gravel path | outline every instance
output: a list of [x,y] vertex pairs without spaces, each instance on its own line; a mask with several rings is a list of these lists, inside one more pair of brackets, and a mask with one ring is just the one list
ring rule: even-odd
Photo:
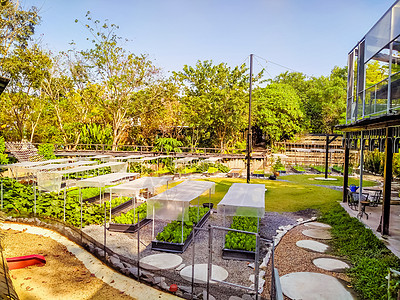
[[[347,289],[350,285],[350,278],[343,272],[333,272],[321,269],[315,266],[312,261],[316,258],[324,257],[331,258],[338,258],[326,253],[318,253],[306,250],[295,245],[298,240],[315,240],[329,245],[329,241],[313,239],[302,234],[302,231],[310,228],[303,225],[300,225],[289,231],[282,239],[275,250],[275,260],[274,258],[275,266],[279,272],[279,276],[294,272],[314,272],[329,275],[339,279]],[[270,286],[270,282],[266,281],[263,296],[269,299],[268,293]],[[267,268],[266,278],[271,278],[271,261]],[[354,296],[355,300],[358,297]],[[350,292],[354,293],[353,291],[349,290]],[[285,299],[288,299],[285,295]]]
[[[229,275],[226,281],[248,287],[253,283],[249,278],[254,273],[254,269],[250,267],[248,261],[228,260],[222,258],[222,249],[226,232],[222,230],[214,230],[212,263],[222,267],[228,271]],[[270,239],[276,234],[276,230],[283,226],[295,224],[299,218],[309,219],[317,213],[312,209],[293,213],[284,213],[268,212],[260,221],[260,232],[262,238]],[[107,231],[106,243],[108,247],[118,254],[134,260],[137,260],[137,233],[125,233],[111,232]],[[209,254],[208,243],[208,231],[200,231],[196,237],[195,250],[195,264],[207,263]],[[158,253],[160,252],[151,250],[151,246],[153,226],[151,222],[140,230],[140,257]],[[175,283],[189,287],[191,283],[182,279],[177,270],[166,270],[157,272],[157,276],[162,276],[166,278],[167,284]],[[244,290],[224,288],[219,285],[217,290],[214,286],[212,294],[218,299],[228,299],[230,295],[242,296]],[[231,218],[224,219],[222,215],[218,214],[214,211],[210,216],[203,228],[207,228],[208,224],[216,226],[230,226]],[[104,228],[101,226],[92,225],[84,228],[83,231],[100,242],[104,242]],[[192,265],[193,242],[181,256],[185,265]],[[156,220],[154,229],[155,235],[163,229],[167,222]],[[267,245],[261,244],[260,263],[265,256],[268,249]],[[205,285],[198,285],[199,291],[205,288]]]

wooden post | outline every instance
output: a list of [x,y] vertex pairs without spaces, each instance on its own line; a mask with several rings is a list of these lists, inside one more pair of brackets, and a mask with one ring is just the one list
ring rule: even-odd
[[342,202],[347,202],[347,197],[348,179],[349,161],[349,150],[348,137],[348,133],[346,133],[345,137],[346,139],[345,144],[344,163],[344,168],[343,172],[344,172],[343,176],[344,181],[343,182],[343,197]]
[[386,129],[385,152],[384,180],[383,193],[382,217],[382,221],[381,234],[384,235],[389,235],[389,230],[390,208],[391,192],[392,170],[393,155],[392,142],[392,138],[393,128],[389,127]]

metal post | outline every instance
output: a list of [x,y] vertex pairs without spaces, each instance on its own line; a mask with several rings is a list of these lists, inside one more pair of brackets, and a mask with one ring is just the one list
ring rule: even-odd
[[362,204],[361,203],[362,199],[363,179],[364,158],[364,133],[365,132],[361,131],[360,144],[360,169],[359,188],[359,197],[358,210],[358,214],[360,217],[361,219],[362,215],[361,212],[362,208]]
[[250,73],[249,92],[249,107],[248,126],[247,145],[247,183],[250,183],[250,163],[251,143],[251,110],[252,90],[252,82],[253,62],[253,54],[250,54]]
[[33,183],[34,191],[34,214],[36,217],[36,188],[35,183]]
[[[140,224],[138,224],[137,237],[137,261],[138,259],[137,265],[138,273],[137,275],[139,283],[140,281],[140,262],[139,264],[140,258]],[[139,213],[138,211],[137,217],[139,220]]]
[[192,257],[192,273],[191,290],[191,299],[193,299],[194,293],[194,274],[195,256],[195,225],[194,222],[192,228],[193,236],[193,240]]
[[343,197],[342,202],[347,202],[347,195],[348,181],[349,163],[349,156],[350,158],[349,151],[348,139],[348,135],[346,132],[345,139],[345,145],[344,164],[344,172],[343,177],[344,181],[343,186]]
[[[106,219],[107,221],[106,214],[107,212],[106,201],[104,201],[104,214],[105,212],[104,219],[104,259],[106,259],[106,237],[107,233],[106,228]],[[111,207],[111,202],[110,205]]]
[[393,128],[388,127],[386,130],[385,153],[384,181],[383,194],[382,217],[382,222],[381,235],[388,235],[389,233],[390,206],[391,194],[392,169],[393,157],[393,150],[392,146],[393,142],[392,140]]
[[260,243],[259,234],[256,234],[256,245],[255,262],[255,283],[254,281],[255,286],[256,300],[258,300],[259,278],[259,251]]
[[152,240],[154,240],[155,228],[155,220],[154,222],[155,216],[155,208],[153,203],[153,215],[152,230]]
[[63,215],[63,219],[65,223],[66,219],[66,185],[64,188],[64,206],[63,210],[64,208]]
[[110,188],[110,201],[109,199],[110,207],[110,211],[109,222],[111,223],[112,208],[112,204],[111,206],[112,202],[112,188]]
[[209,300],[210,284],[211,277],[212,273],[212,246],[213,232],[213,228],[210,224],[209,227],[209,254],[208,259],[207,278],[207,300]]
[[79,189],[79,194],[81,209],[80,214],[81,212],[80,229],[82,232],[83,214],[83,202],[81,190],[81,186]]

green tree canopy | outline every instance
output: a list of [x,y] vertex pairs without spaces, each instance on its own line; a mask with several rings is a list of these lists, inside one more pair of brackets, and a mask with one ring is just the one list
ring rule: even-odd
[[255,102],[255,123],[260,127],[270,143],[278,142],[284,139],[289,139],[303,130],[303,119],[304,115],[301,108],[301,100],[294,88],[287,84],[273,83],[263,88],[257,89],[254,94]]

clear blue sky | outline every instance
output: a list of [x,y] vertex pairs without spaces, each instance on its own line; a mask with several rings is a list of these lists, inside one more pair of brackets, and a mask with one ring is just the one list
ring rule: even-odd
[[[313,76],[328,75],[334,66],[345,66],[347,62],[347,54],[394,2],[394,0],[140,0],[116,0],[112,1],[96,0],[20,0],[24,8],[34,5],[39,8],[43,23],[37,28],[37,36],[42,35],[42,42],[47,48],[55,52],[70,49],[69,42],[75,40],[78,49],[87,49],[86,37],[90,35],[82,24],[76,24],[73,20],[78,19],[84,23],[86,11],[91,11],[92,17],[101,20],[108,19],[120,27],[118,35],[131,40],[125,47],[135,54],[144,53],[148,54],[153,62],[165,72],[181,70],[184,65],[194,65],[199,60],[211,60],[215,63],[225,62],[232,66],[243,63],[251,52],[267,60]],[[287,70],[259,59],[255,63],[256,70],[266,66],[266,77],[274,76]]]

